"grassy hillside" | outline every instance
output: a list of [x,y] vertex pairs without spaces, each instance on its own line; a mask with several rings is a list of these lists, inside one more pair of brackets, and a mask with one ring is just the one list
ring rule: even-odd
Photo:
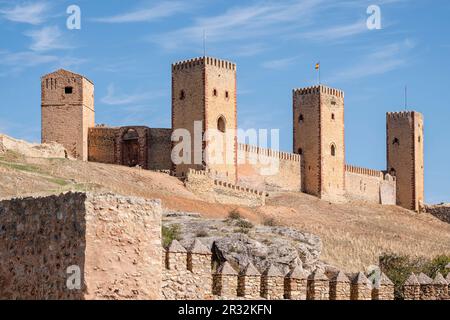
[[204,217],[215,218],[226,217],[232,211],[237,209],[241,215],[256,223],[267,223],[291,226],[320,236],[325,244],[322,260],[342,268],[347,271],[359,271],[372,264],[377,264],[379,255],[385,252],[433,257],[439,254],[450,254],[450,225],[442,222],[427,214],[418,214],[396,207],[386,207],[356,203],[337,205],[331,204],[303,194],[293,193],[272,194],[265,207],[249,208],[209,203],[203,201],[196,195],[186,189],[180,181],[167,175],[131,168],[61,159],[30,158],[14,152],[9,151],[0,155],[0,199],[24,195],[57,193],[67,191],[110,191],[126,195],[161,199],[165,207],[171,210],[201,213]]

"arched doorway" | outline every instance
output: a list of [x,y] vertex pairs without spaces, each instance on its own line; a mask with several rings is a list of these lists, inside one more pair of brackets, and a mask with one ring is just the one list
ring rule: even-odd
[[134,167],[140,164],[139,157],[139,148],[140,150],[139,141],[139,136],[136,130],[132,129],[128,129],[122,137],[122,165]]

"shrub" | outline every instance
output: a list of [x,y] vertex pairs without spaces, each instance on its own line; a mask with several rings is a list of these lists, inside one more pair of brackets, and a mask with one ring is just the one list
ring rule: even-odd
[[202,231],[198,231],[196,234],[196,237],[199,238],[204,238],[209,236],[208,232],[204,230],[200,230]]
[[180,232],[180,226],[176,224],[175,224],[168,227],[164,226],[162,226],[162,237],[163,247],[167,248],[174,240],[179,240],[181,239]]
[[275,219],[273,218],[265,218],[263,222],[263,223],[265,226],[274,227],[278,225]]
[[250,222],[246,220],[240,219],[238,220],[237,221],[235,225],[240,228],[243,229],[251,229],[255,226]]
[[228,216],[229,219],[232,220],[237,220],[241,219],[241,216],[237,209],[236,209],[232,211],[231,211]]
[[423,273],[427,274],[429,277],[434,278],[437,272],[441,272],[445,277],[448,273],[450,271],[445,269],[446,265],[450,262],[450,256],[440,256],[430,260],[423,258],[415,258],[405,255],[399,255],[390,253],[386,253],[379,257],[379,262],[382,273],[383,272],[391,279],[395,286],[395,299],[404,300],[403,291],[403,285],[411,274],[412,273],[418,274]]

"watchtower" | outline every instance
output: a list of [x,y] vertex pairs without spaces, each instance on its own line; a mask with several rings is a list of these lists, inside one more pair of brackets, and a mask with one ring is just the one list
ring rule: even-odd
[[412,210],[419,211],[424,199],[424,122],[422,113],[412,111],[400,112],[387,113],[387,160],[388,172],[392,175],[396,176],[397,184],[397,205]]
[[88,161],[88,129],[95,126],[94,95],[94,84],[86,78],[78,74],[62,69],[46,75],[41,78],[41,114],[42,128],[41,137],[42,143],[56,142],[62,144],[73,157],[84,161]]
[[[189,150],[183,150],[189,152],[188,157],[191,162],[175,165],[176,176],[185,176],[189,168],[199,170],[209,170],[232,181],[237,181],[237,123],[236,90],[236,64],[227,61],[209,57],[201,57],[190,60],[179,62],[172,65],[172,127],[176,135],[177,129],[185,129],[191,134],[191,141]],[[207,131],[217,133],[218,139],[213,139],[209,141],[201,141]],[[199,133],[203,137],[198,137]]]
[[312,87],[293,90],[293,103],[294,153],[302,155],[302,191],[321,198],[336,201],[342,200],[345,190],[345,145],[344,136],[345,132],[344,125],[344,95],[343,91],[321,85]]

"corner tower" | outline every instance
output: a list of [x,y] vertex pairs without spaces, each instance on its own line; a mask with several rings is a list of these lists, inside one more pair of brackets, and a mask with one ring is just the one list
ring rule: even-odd
[[41,137],[42,143],[56,142],[62,144],[67,150],[71,156],[84,161],[88,161],[88,129],[95,126],[94,95],[94,84],[89,80],[81,75],[64,70],[60,70],[41,77],[41,114],[42,128]]
[[[185,129],[191,134],[191,144],[189,158],[191,162],[175,165],[176,176],[185,176],[188,169],[205,170],[210,170],[219,176],[232,181],[237,181],[237,133],[236,76],[236,65],[230,62],[210,57],[203,57],[185,61],[179,62],[172,65],[172,130]],[[216,143],[214,138],[210,142],[202,140],[204,133],[211,130],[219,134],[221,143]],[[216,148],[222,143],[223,148]],[[200,133],[202,137],[198,137]],[[201,154],[197,151],[201,150]]]
[[343,91],[321,85],[313,87],[293,90],[293,103],[294,153],[302,155],[302,191],[315,196],[332,201],[341,201],[344,195],[345,187],[345,145],[344,136],[345,132],[344,125],[344,95]]
[[423,144],[424,138],[424,125],[423,114],[412,111],[410,112],[401,112],[387,113],[387,168],[389,173],[396,176],[397,184],[397,205],[415,211],[419,211],[424,199],[424,148]]

